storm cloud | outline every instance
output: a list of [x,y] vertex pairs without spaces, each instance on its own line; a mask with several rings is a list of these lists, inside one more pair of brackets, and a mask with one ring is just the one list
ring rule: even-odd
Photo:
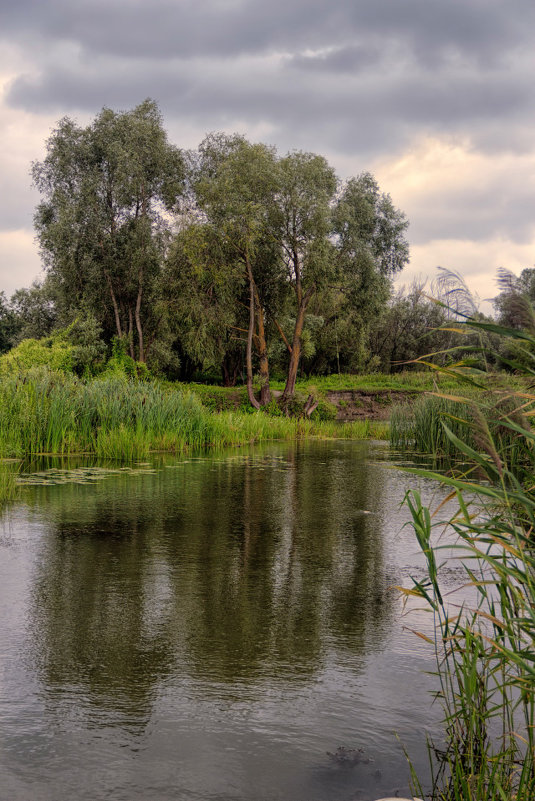
[[[269,5],[261,0],[154,0],[150,4],[141,0],[19,0],[0,0],[0,37],[18,50],[17,68],[4,64],[3,109],[13,119],[34,117],[46,138],[49,120],[68,115],[88,120],[105,105],[124,110],[151,96],[159,103],[173,141],[189,148],[211,130],[236,130],[276,145],[281,150],[302,149],[325,153],[342,175],[370,168],[387,160],[398,163],[422,141],[435,140],[462,146],[468,160],[480,153],[490,174],[471,173],[470,185],[458,164],[458,180],[444,191],[429,186],[416,200],[410,187],[417,172],[428,168],[411,160],[413,173],[394,183],[401,196],[392,198],[401,207],[406,196],[413,218],[412,235],[420,248],[427,240],[484,240],[499,236],[521,244],[533,238],[533,184],[526,175],[534,149],[535,94],[532,88],[534,71],[535,4],[530,0],[376,0],[274,0]],[[29,215],[18,185],[15,205],[0,199],[0,227],[27,227]],[[493,160],[514,157],[511,170],[493,169]]]

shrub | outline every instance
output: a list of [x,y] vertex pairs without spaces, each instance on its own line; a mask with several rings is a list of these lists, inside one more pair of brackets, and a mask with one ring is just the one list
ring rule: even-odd
[[4,375],[24,373],[35,367],[45,367],[51,370],[67,373],[73,371],[73,347],[62,333],[44,338],[40,340],[30,339],[23,340],[19,345],[0,357],[0,375]]

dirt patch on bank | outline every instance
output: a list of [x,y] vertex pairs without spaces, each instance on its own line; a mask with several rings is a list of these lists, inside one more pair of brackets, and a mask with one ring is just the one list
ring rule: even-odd
[[325,399],[337,407],[337,414],[336,419],[342,421],[350,421],[362,419],[373,420],[385,420],[389,419],[392,406],[400,404],[410,404],[420,393],[409,390],[342,390],[338,391],[328,391]]

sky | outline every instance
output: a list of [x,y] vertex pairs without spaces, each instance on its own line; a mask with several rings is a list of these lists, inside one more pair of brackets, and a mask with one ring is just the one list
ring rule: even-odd
[[86,125],[104,106],[127,111],[149,96],[159,103],[170,140],[182,148],[195,148],[209,131],[240,132],[252,140],[275,145],[281,154],[296,149],[324,154],[343,179],[368,169],[410,221],[411,262],[397,283],[435,277],[439,265],[458,272],[482,300],[496,296],[496,270],[501,267],[516,273],[535,264],[535,3],[531,0],[272,0],[56,0],[0,0],[0,289],[8,295],[43,275],[31,219],[39,198],[29,176],[31,162],[44,157],[46,140],[58,120],[67,115]]

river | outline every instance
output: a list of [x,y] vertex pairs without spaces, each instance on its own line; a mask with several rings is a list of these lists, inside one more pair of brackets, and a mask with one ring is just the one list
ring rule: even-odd
[[427,771],[426,734],[437,734],[440,708],[431,702],[433,659],[429,646],[403,627],[430,629],[431,621],[422,612],[403,619],[400,599],[392,586],[422,575],[422,562],[402,499],[408,487],[417,484],[428,501],[438,494],[437,485],[411,476],[392,465],[385,443],[311,441],[240,449],[190,458],[156,456],[129,471],[89,460],[48,460],[32,467],[38,474],[0,519],[0,738],[0,798],[12,801],[363,801],[409,791],[406,749],[423,776]]

